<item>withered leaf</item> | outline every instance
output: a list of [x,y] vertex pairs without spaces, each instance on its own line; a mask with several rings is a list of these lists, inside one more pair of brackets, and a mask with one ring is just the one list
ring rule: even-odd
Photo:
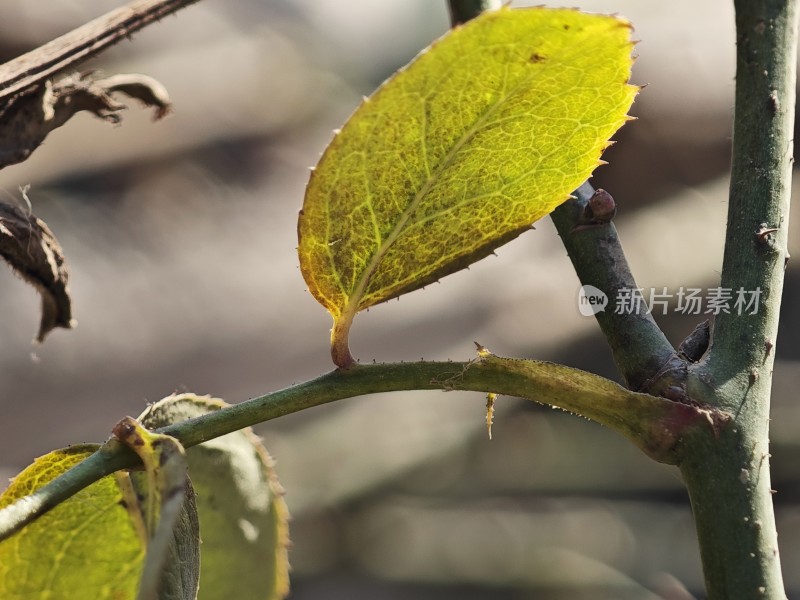
[[56,327],[71,328],[75,323],[72,317],[71,301],[68,289],[68,271],[62,248],[47,225],[28,210],[12,203],[0,200],[0,255],[12,268],[18,274],[37,289],[42,298],[41,321],[36,341],[42,342],[48,333]]
[[168,115],[172,107],[165,87],[150,76],[135,74],[119,74],[103,79],[94,79],[91,73],[70,75],[56,82],[48,80],[37,86],[33,86],[6,101],[0,102],[0,168],[25,161],[44,140],[51,131],[61,126],[78,112],[87,111],[108,122],[116,124],[121,121],[121,112],[127,107],[116,100],[114,94],[124,94],[154,109],[154,121]]

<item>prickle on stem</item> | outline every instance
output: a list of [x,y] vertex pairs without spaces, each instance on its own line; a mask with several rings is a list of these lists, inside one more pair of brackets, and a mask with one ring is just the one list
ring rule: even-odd
[[604,189],[598,188],[588,201],[584,209],[583,219],[590,224],[602,224],[610,222],[616,214],[616,205],[613,197]]
[[479,343],[479,342],[475,341],[476,350],[479,358],[487,358],[493,356],[493,354],[490,350]]
[[487,429],[489,440],[493,439],[492,438],[492,427],[494,416],[494,404],[498,394],[492,393],[488,393],[487,395],[486,412],[486,421]]

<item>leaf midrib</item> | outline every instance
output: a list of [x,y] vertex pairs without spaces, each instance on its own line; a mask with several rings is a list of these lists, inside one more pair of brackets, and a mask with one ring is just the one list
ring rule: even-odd
[[358,311],[358,306],[374,273],[385,255],[404,230],[409,219],[421,202],[439,180],[442,173],[452,165],[457,154],[475,135],[486,123],[491,116],[510,98],[516,94],[523,85],[529,81],[534,73],[529,73],[520,80],[514,88],[489,107],[461,137],[454,145],[417,193],[406,209],[401,214],[395,226],[377,250],[365,268],[352,294],[348,295],[347,303],[342,312],[342,317],[349,321]]

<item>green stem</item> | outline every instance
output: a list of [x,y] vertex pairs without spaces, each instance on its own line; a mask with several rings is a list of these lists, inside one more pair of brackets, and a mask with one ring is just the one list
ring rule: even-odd
[[588,202],[594,193],[592,186],[586,183],[573,193],[576,198],[560,205],[551,216],[575,270],[582,285],[591,285],[605,293],[609,301],[606,310],[596,313],[595,317],[609,344],[616,365],[630,389],[650,391],[658,374],[670,371],[666,367],[672,363],[679,369],[681,365],[672,346],[642,302],[642,310],[615,312],[615,301],[619,294],[639,290],[630,270],[615,227],[610,220],[595,224],[587,224],[583,216]]
[[[709,599],[785,598],[780,566],[769,475],[768,426],[773,361],[785,267],[794,123],[797,32],[797,0],[735,0],[737,39],[736,96],[731,181],[726,240],[720,288],[733,294],[730,312],[716,315],[708,356],[690,371],[689,391],[692,398],[734,414],[734,419],[717,439],[687,438],[680,465],[693,504]],[[735,300],[740,290],[748,300],[760,291],[758,306],[736,308]]]
[[[795,0],[736,0],[737,41],[736,102],[727,232],[720,287],[736,293],[761,291],[757,310],[732,311],[716,315],[708,368],[717,380],[726,381],[754,369],[765,371],[767,382],[774,354],[787,250],[794,123],[797,12]],[[722,398],[735,407],[738,398]]]
[[[665,462],[674,462],[674,454],[680,436],[695,429],[711,431],[714,421],[707,412],[690,406],[631,391],[599,376],[561,365],[539,361],[508,359],[488,355],[471,362],[428,362],[368,365],[355,365],[345,370],[336,370],[313,380],[155,431],[177,438],[187,448],[258,423],[340,399],[381,392],[430,389],[492,392],[526,398],[583,415],[623,434],[652,457]],[[126,447],[112,440],[95,454],[33,493],[0,510],[0,541],[100,478],[120,469],[135,466],[139,459]]]
[[460,25],[473,18],[482,12],[499,8],[502,4],[500,0],[448,0],[448,4],[451,18],[451,24],[454,26]]
[[134,452],[118,442],[112,442],[103,446],[96,452],[41,488],[0,510],[0,540],[4,539],[78,492],[103,477],[121,469],[134,466],[139,462]]
[[5,101],[33,86],[38,85],[57,74],[71,68],[90,58],[145,27],[198,0],[133,0],[126,5],[115,9],[27,53],[0,65],[0,114]]
[[356,310],[352,310],[350,314],[341,315],[334,319],[334,323],[331,331],[331,357],[333,362],[338,368],[345,369],[352,367],[357,362],[352,355],[349,346],[349,333]]
[[755,598],[785,600],[770,487],[768,444],[767,437],[750,433],[751,424],[743,424],[738,418],[736,423],[722,429],[717,438],[700,433],[686,440],[679,465],[689,493],[695,521],[709,600],[747,600]]

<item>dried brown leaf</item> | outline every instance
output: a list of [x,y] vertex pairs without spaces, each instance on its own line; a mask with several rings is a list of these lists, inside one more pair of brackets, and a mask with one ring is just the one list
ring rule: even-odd
[[77,113],[83,111],[91,112],[100,118],[115,124],[121,121],[120,112],[127,107],[116,101],[112,94],[121,93],[134,98],[155,110],[154,119],[158,120],[169,113],[171,106],[167,92],[163,85],[151,77],[137,74],[121,74],[98,80],[92,79],[90,74],[74,74],[54,83],[49,80],[22,92],[0,107],[0,168],[24,161],[42,142],[51,131],[61,126]]
[[36,340],[41,343],[48,333],[56,327],[71,328],[75,323],[72,317],[71,301],[67,285],[68,279],[68,271],[62,248],[47,225],[28,210],[14,204],[0,200],[0,256],[25,280],[37,289],[42,298],[41,321]]

